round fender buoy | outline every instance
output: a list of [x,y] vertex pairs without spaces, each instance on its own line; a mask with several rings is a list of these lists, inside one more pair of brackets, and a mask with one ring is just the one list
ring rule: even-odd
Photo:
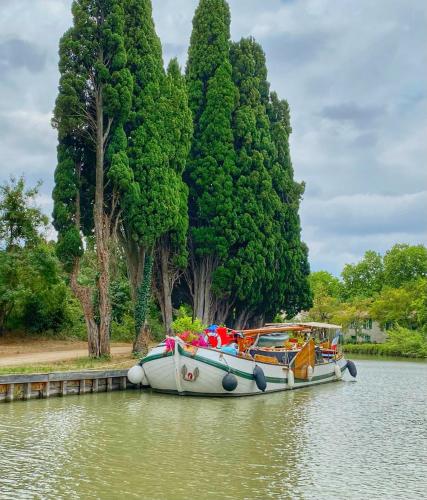
[[310,364],[307,368],[307,378],[310,382],[312,380],[313,376],[313,371],[314,371],[312,366]]
[[238,382],[237,378],[234,374],[230,373],[228,373],[223,377],[222,381],[222,385],[225,390],[230,392],[236,389],[238,384]]
[[340,367],[336,364],[334,369],[335,373],[335,375],[338,380],[341,379],[342,375],[342,373]]
[[287,384],[290,389],[292,389],[293,388],[295,383],[294,373],[290,368],[288,371],[287,380]]
[[349,360],[347,360],[347,365],[346,365],[348,370],[350,374],[353,378],[356,378],[357,374],[357,369],[353,361]]
[[263,392],[265,392],[267,385],[266,379],[263,370],[257,364],[254,369],[253,374],[256,384],[259,390]]
[[144,377],[144,373],[143,369],[140,365],[136,365],[129,369],[129,370],[127,374],[127,377],[129,381],[133,384],[137,384],[141,383]]

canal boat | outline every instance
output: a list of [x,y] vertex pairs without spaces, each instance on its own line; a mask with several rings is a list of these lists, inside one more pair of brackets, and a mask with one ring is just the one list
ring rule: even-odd
[[[204,336],[200,335],[200,341],[190,341],[184,336],[168,337],[151,350],[137,365],[129,370],[128,376],[130,381],[150,387],[155,391],[185,395],[222,396],[241,396],[261,394],[295,389],[340,380],[347,368],[353,377],[357,374],[355,364],[345,358],[339,346],[340,333],[339,326],[320,323],[270,325],[257,329],[237,331],[220,328],[214,325],[205,331]],[[334,339],[330,339],[332,331]]]

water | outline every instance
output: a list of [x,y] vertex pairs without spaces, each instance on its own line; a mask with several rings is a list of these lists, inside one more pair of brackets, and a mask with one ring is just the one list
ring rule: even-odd
[[206,398],[188,398],[136,392],[122,392],[0,404],[0,500],[19,499],[163,499],[404,499],[426,498],[427,480],[427,441],[426,402],[427,363],[369,360],[357,360],[359,375],[356,383],[346,374],[346,380],[312,388],[263,396],[224,399]]

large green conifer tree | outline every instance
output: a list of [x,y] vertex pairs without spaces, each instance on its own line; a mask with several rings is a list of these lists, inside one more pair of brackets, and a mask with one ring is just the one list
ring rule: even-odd
[[300,241],[299,203],[304,187],[294,181],[288,141],[291,130],[289,122],[289,109],[286,102],[279,101],[275,93],[270,98],[265,56],[261,46],[252,39],[243,39],[238,43],[232,43],[230,55],[233,68],[233,80],[239,92],[238,104],[233,116],[234,147],[236,152],[236,167],[233,174],[233,199],[236,214],[234,230],[236,239],[229,249],[229,259],[218,269],[214,283],[216,294],[224,296],[223,309],[218,310],[218,320],[222,321],[226,318],[240,329],[250,323],[254,326],[274,317],[276,313],[284,310],[291,315],[310,305],[310,294],[307,278],[309,271],[306,247]]
[[178,189],[175,201],[179,204],[173,226],[157,240],[155,260],[154,288],[161,311],[163,320],[167,333],[172,333],[172,294],[175,283],[179,279],[186,267],[188,254],[187,247],[188,217],[188,188],[182,178],[189,152],[193,128],[191,111],[188,106],[188,98],[185,80],[181,73],[177,60],[173,58],[168,65],[165,94],[168,104],[165,116],[167,139],[169,147],[169,157],[170,167],[176,174],[176,185]]
[[193,113],[194,135],[190,155],[185,174],[185,179],[189,187],[190,246],[190,259],[186,277],[192,299],[194,315],[198,317],[205,323],[212,321],[216,313],[217,299],[213,293],[212,286],[218,266],[225,260],[234,237],[232,226],[234,216],[232,175],[235,164],[231,121],[236,99],[236,90],[232,80],[232,71],[229,58],[230,18],[229,6],[225,0],[201,0],[194,17],[186,72],[190,107]]
[[294,172],[290,154],[289,137],[292,131],[290,120],[290,111],[287,101],[279,99],[274,91],[270,96],[270,102],[268,109],[271,127],[271,134],[276,150],[276,154],[271,171],[274,189],[281,202],[279,209],[275,214],[274,229],[276,236],[275,252],[273,261],[269,264],[274,270],[266,294],[269,298],[261,307],[267,319],[271,319],[281,310],[291,317],[303,309],[308,310],[312,304],[312,295],[308,280],[310,269],[308,259],[308,248],[301,240],[301,227],[299,213],[300,203],[304,190],[304,183],[297,183],[294,179]]
[[182,182],[183,159],[188,153],[192,127],[185,90],[175,77],[165,75],[160,41],[155,31],[150,0],[128,0],[125,4],[125,17],[126,21],[125,44],[128,60],[127,66],[133,78],[133,91],[131,112],[125,126],[129,146],[128,150],[129,162],[123,162],[110,172],[114,185],[119,186],[121,194],[122,223],[120,227],[120,234],[127,258],[129,275],[135,306],[136,336],[134,346],[135,351],[142,352],[146,350],[148,337],[147,322],[147,312],[151,291],[152,273],[155,247],[159,238],[181,224],[184,189]]
[[[109,288],[110,237],[116,214],[117,194],[107,186],[107,174],[116,163],[126,161],[126,143],[123,126],[129,112],[132,83],[126,64],[126,54],[123,41],[124,15],[120,0],[75,0],[72,5],[73,25],[61,38],[59,68],[61,76],[54,114],[53,124],[59,130],[58,163],[55,174],[54,203],[54,225],[58,233],[57,253],[70,274],[72,289],[82,305],[88,331],[89,355],[94,356],[109,354],[109,342],[111,315]],[[94,234],[98,269],[96,282],[89,286],[81,285],[78,278],[81,257],[84,251],[82,236]]]
[[266,109],[269,87],[266,77],[267,73],[264,54],[260,46],[252,39],[243,39],[238,43],[232,43],[230,56],[233,69],[233,79],[238,91],[238,103],[233,116],[234,147],[236,154],[236,167],[233,172],[233,202],[235,209],[234,229],[235,239],[229,250],[229,259],[219,268],[214,285],[217,295],[224,294],[223,308],[218,309],[218,321],[224,321],[227,317],[238,327],[243,327],[249,322],[254,322],[259,303],[263,301],[267,276],[272,271],[266,266],[274,251],[275,239],[273,231],[273,216],[280,202],[274,190],[270,172],[275,150],[270,133],[270,125]]

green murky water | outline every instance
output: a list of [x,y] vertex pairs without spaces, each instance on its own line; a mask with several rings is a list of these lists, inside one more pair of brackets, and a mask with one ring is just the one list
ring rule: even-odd
[[355,382],[346,374],[346,380],[317,387],[257,397],[219,399],[178,397],[136,392],[127,392],[68,397],[0,405],[0,500],[17,499],[262,499],[425,499],[427,483],[427,363],[400,361],[357,360],[359,379]]

